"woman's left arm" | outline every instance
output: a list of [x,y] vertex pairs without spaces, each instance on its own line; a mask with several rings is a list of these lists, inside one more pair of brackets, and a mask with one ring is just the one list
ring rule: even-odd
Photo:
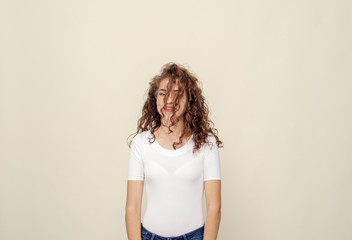
[[217,238],[220,223],[221,217],[221,180],[208,180],[204,182],[206,200],[207,214],[204,231],[204,236],[203,240],[216,240]]

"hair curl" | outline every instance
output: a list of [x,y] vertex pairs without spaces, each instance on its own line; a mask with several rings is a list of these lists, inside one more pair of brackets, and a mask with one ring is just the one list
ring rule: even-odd
[[[177,123],[173,118],[174,114],[179,108],[179,100],[186,92],[187,98],[186,108],[183,115],[184,121],[184,127],[178,142],[173,142],[173,147],[176,151],[176,146],[180,144],[183,137],[193,133],[193,139],[194,143],[193,153],[201,147],[205,143],[209,143],[207,136],[211,133],[216,139],[216,143],[218,147],[223,147],[222,143],[217,135],[219,131],[214,127],[214,123],[209,118],[209,109],[202,94],[202,90],[198,85],[198,80],[191,72],[181,65],[171,62],[162,66],[160,75],[155,75],[149,83],[148,95],[146,100],[142,109],[142,115],[138,121],[137,132],[130,135],[136,136],[139,133],[147,130],[151,130],[152,136],[150,143],[154,143],[155,139],[154,131],[162,124],[161,120],[164,114],[160,115],[157,109],[157,95],[160,82],[166,78],[169,79],[166,94],[164,98],[164,104],[170,94],[171,88],[174,84],[177,84],[179,88],[179,92],[176,96],[174,103],[175,108],[170,118],[171,124],[168,128],[170,133],[173,131],[169,128]],[[129,149],[131,144],[132,140],[128,143]]]

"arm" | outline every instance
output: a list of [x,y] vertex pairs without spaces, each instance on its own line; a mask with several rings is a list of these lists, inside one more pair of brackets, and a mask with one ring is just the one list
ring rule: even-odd
[[128,166],[127,197],[125,209],[125,221],[127,233],[128,240],[141,240],[141,208],[143,191],[144,181],[144,165],[142,155],[142,143],[139,135],[137,134],[132,140],[130,152],[128,162]]
[[206,203],[207,211],[207,215],[205,223],[204,234],[204,240],[216,240],[220,223],[221,217],[221,180],[209,180],[204,182],[205,188]]
[[128,180],[127,189],[127,197],[125,209],[125,220],[128,239],[129,240],[141,240],[141,207],[144,181],[134,180]]

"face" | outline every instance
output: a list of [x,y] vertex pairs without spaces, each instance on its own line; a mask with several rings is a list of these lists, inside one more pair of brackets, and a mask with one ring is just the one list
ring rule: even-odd
[[[157,93],[157,108],[160,115],[162,116],[161,112],[165,113],[164,114],[164,120],[163,118],[164,123],[168,123],[170,122],[170,118],[172,114],[176,109],[175,108],[175,100],[176,96],[178,93],[178,86],[176,83],[172,86],[170,95],[169,95],[167,100],[166,101],[166,106],[164,103],[164,99],[166,96],[167,89],[167,85],[169,81],[170,80],[166,78],[161,81]],[[179,100],[179,106],[176,107],[179,108],[175,113],[173,117],[177,122],[178,117],[183,116],[183,115],[186,109],[186,105],[187,99],[186,92],[184,92],[183,96]]]

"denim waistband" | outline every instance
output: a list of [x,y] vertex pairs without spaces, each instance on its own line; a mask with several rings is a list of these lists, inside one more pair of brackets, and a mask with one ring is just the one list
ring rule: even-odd
[[179,236],[173,237],[164,237],[151,232],[144,227],[142,222],[141,224],[141,234],[145,236],[149,239],[154,240],[188,240],[192,238],[190,237],[200,236],[198,235],[203,236],[204,230],[204,225],[190,232],[183,234]]

